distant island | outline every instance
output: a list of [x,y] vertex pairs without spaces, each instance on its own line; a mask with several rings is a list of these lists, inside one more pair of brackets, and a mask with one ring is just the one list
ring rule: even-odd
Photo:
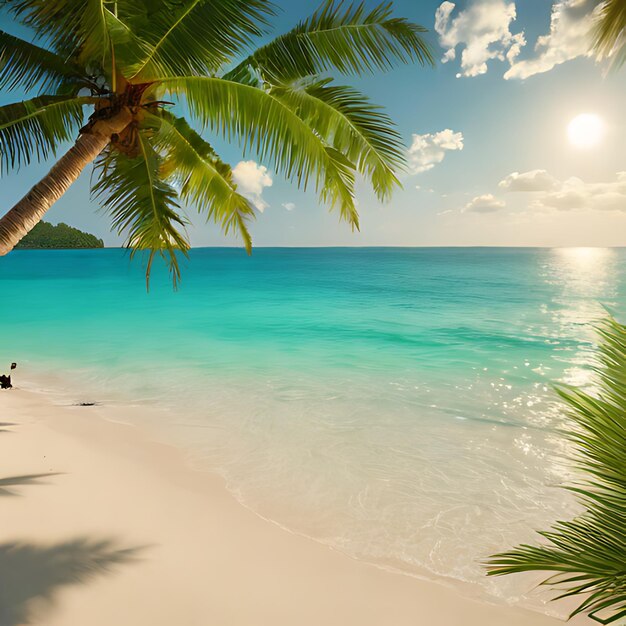
[[63,223],[56,225],[43,221],[37,224],[15,247],[18,249],[79,249],[104,248],[104,241],[91,234],[87,233]]

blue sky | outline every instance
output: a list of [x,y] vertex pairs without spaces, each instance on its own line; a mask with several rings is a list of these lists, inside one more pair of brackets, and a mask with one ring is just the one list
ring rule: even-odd
[[[408,245],[500,245],[565,246],[626,245],[626,173],[626,118],[626,68],[614,73],[586,56],[586,37],[595,3],[591,0],[470,0],[459,3],[401,0],[394,3],[395,12],[427,27],[437,60],[436,68],[405,66],[384,74],[340,81],[355,84],[390,113],[407,144],[410,172],[402,175],[403,187],[386,206],[378,203],[363,182],[357,186],[362,232],[354,233],[310,193],[304,194],[272,172],[270,164],[248,163],[237,168],[243,186],[264,210],[252,226],[254,245]],[[50,222],[64,221],[102,236],[108,245],[119,245],[120,239],[110,231],[108,219],[89,198],[89,173],[85,174],[49,212]],[[36,164],[2,178],[2,211],[11,207],[48,168],[49,164]],[[189,210],[191,242],[195,245],[237,245]],[[583,139],[598,140],[595,146],[580,148],[568,139],[568,125],[578,114],[597,115],[605,132],[596,134],[583,125]],[[274,23],[278,34],[316,9],[318,0],[282,1],[283,11]],[[255,158],[217,140],[219,151],[233,166]],[[21,94],[0,94],[0,105],[21,98]],[[3,30],[21,32],[4,16],[0,16]]]

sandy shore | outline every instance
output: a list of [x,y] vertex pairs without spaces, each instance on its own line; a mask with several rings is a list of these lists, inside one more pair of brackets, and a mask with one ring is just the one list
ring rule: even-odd
[[42,396],[18,390],[0,393],[0,613],[0,626],[35,624],[43,626],[229,626],[325,626],[329,625],[390,626],[418,625],[441,626],[554,626],[563,622],[519,609],[467,600],[452,587],[388,572],[352,559],[304,537],[296,536],[260,518],[236,502],[218,477],[189,469],[180,450],[153,442],[139,429],[100,419],[98,407],[62,407],[52,405]]

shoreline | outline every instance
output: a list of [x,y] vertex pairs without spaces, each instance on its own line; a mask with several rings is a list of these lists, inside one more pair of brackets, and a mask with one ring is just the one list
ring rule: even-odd
[[[390,571],[350,557],[315,540],[293,533],[261,517],[237,501],[219,476],[189,468],[182,450],[157,442],[143,429],[104,418],[98,407],[58,406],[41,394],[17,389],[1,393],[0,462],[0,497],[3,519],[0,553],[0,623],[9,626],[32,622],[46,626],[108,625],[112,623],[203,626],[207,623],[242,625],[343,624],[408,626],[420,623],[435,626],[462,623],[472,626],[520,625],[555,626],[563,621],[519,608],[470,599],[446,579],[436,582]],[[589,621],[583,618],[571,622],[580,625]]]

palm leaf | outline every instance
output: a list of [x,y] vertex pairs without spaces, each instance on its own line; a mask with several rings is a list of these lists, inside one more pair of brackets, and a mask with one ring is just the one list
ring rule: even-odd
[[626,60],[626,2],[623,0],[604,0],[601,4],[599,11],[599,17],[594,34],[594,47],[595,51],[600,58],[612,58],[614,65],[618,66],[623,64]]
[[10,13],[21,23],[34,30],[38,37],[46,41],[53,50],[68,58],[73,57],[83,66],[94,62],[100,67],[104,67],[104,62],[110,51],[110,40],[107,25],[106,14],[110,12],[105,5],[105,0],[4,0],[1,6],[6,6]]
[[389,117],[355,89],[331,84],[331,79],[326,79],[272,87],[270,93],[295,112],[308,125],[330,145],[353,162],[362,174],[370,178],[375,192],[382,201],[388,200],[394,187],[400,184],[393,171],[403,165],[405,149],[400,136]]
[[94,103],[92,97],[61,96],[42,96],[33,99],[0,107],[0,171],[3,172],[8,169],[30,163],[33,156],[39,160],[43,160],[56,153],[59,144],[74,139],[83,121],[83,106]]
[[430,48],[421,35],[427,30],[402,18],[394,18],[392,2],[385,2],[368,12],[363,3],[346,6],[342,0],[327,0],[310,18],[301,22],[292,30],[260,48],[227,74],[224,78],[255,84],[276,79],[296,79],[334,69],[345,74],[353,74],[390,69],[397,63],[417,62],[432,64],[433,58]]
[[18,88],[24,91],[29,91],[37,87],[41,93],[48,91],[55,91],[62,85],[73,83],[78,87],[85,85],[82,75],[84,71],[68,62],[59,55],[0,30],[0,90],[5,89],[9,91]]
[[160,111],[158,115],[146,114],[145,122],[159,130],[152,141],[157,151],[164,155],[164,159],[161,172],[179,188],[181,198],[196,205],[201,212],[206,212],[208,218],[220,225],[224,233],[238,232],[244,242],[246,249],[250,254],[252,243],[247,224],[254,216],[254,211],[249,201],[236,191],[230,166],[221,161],[211,146],[189,126],[184,118],[179,118],[166,111]]
[[518,572],[542,570],[556,573],[542,583],[560,590],[559,598],[582,595],[584,599],[572,614],[588,613],[591,618],[603,624],[613,623],[626,615],[626,533],[624,527],[626,516],[626,464],[623,459],[626,441],[626,327],[609,318],[599,326],[600,343],[597,362],[594,366],[597,378],[597,388],[593,393],[563,386],[556,389],[566,405],[573,424],[572,431],[566,434],[576,447],[573,461],[582,474],[581,480],[568,488],[576,494],[584,508],[584,512],[574,520],[556,523],[551,530],[539,533],[546,541],[538,546],[522,545],[510,551],[492,556],[487,563],[489,575],[500,575]]
[[270,93],[244,84],[213,77],[186,77],[166,79],[157,82],[158,87],[171,94],[185,99],[193,116],[202,124],[221,134],[227,139],[237,138],[245,152],[253,150],[262,161],[270,161],[276,171],[295,181],[304,188],[312,181],[322,200],[339,209],[341,218],[349,222],[353,228],[358,228],[358,218],[354,198],[354,174],[355,166],[349,159],[327,143],[302,119],[291,109]]
[[201,75],[213,73],[250,43],[251,37],[260,35],[265,16],[273,13],[271,3],[265,0],[186,0],[178,3],[165,3],[162,9],[151,15],[142,24],[140,34],[150,49],[144,58],[128,69],[128,78],[134,82],[142,82],[156,78],[183,75]]
[[[145,57],[151,53],[152,47],[142,37],[144,26],[128,15],[128,11],[121,10],[128,7],[142,6],[128,3],[119,3],[117,15],[106,9],[104,13],[105,18],[110,50],[107,58],[115,68],[116,74],[104,71],[111,82],[111,87],[115,92],[115,84],[119,74],[127,78],[133,73],[132,68],[137,66]],[[122,19],[119,14],[124,15]]]
[[137,157],[131,158],[119,152],[110,150],[97,162],[95,173],[98,181],[92,187],[93,196],[100,200],[104,209],[111,215],[114,229],[126,237],[126,244],[131,250],[131,258],[139,251],[149,251],[146,273],[146,283],[148,287],[154,256],[158,253],[168,265],[175,287],[180,279],[180,270],[177,253],[187,254],[189,243],[180,228],[185,226],[185,221],[179,214],[176,191],[161,178],[160,171],[162,161],[144,134],[140,132],[138,140],[140,153]]

